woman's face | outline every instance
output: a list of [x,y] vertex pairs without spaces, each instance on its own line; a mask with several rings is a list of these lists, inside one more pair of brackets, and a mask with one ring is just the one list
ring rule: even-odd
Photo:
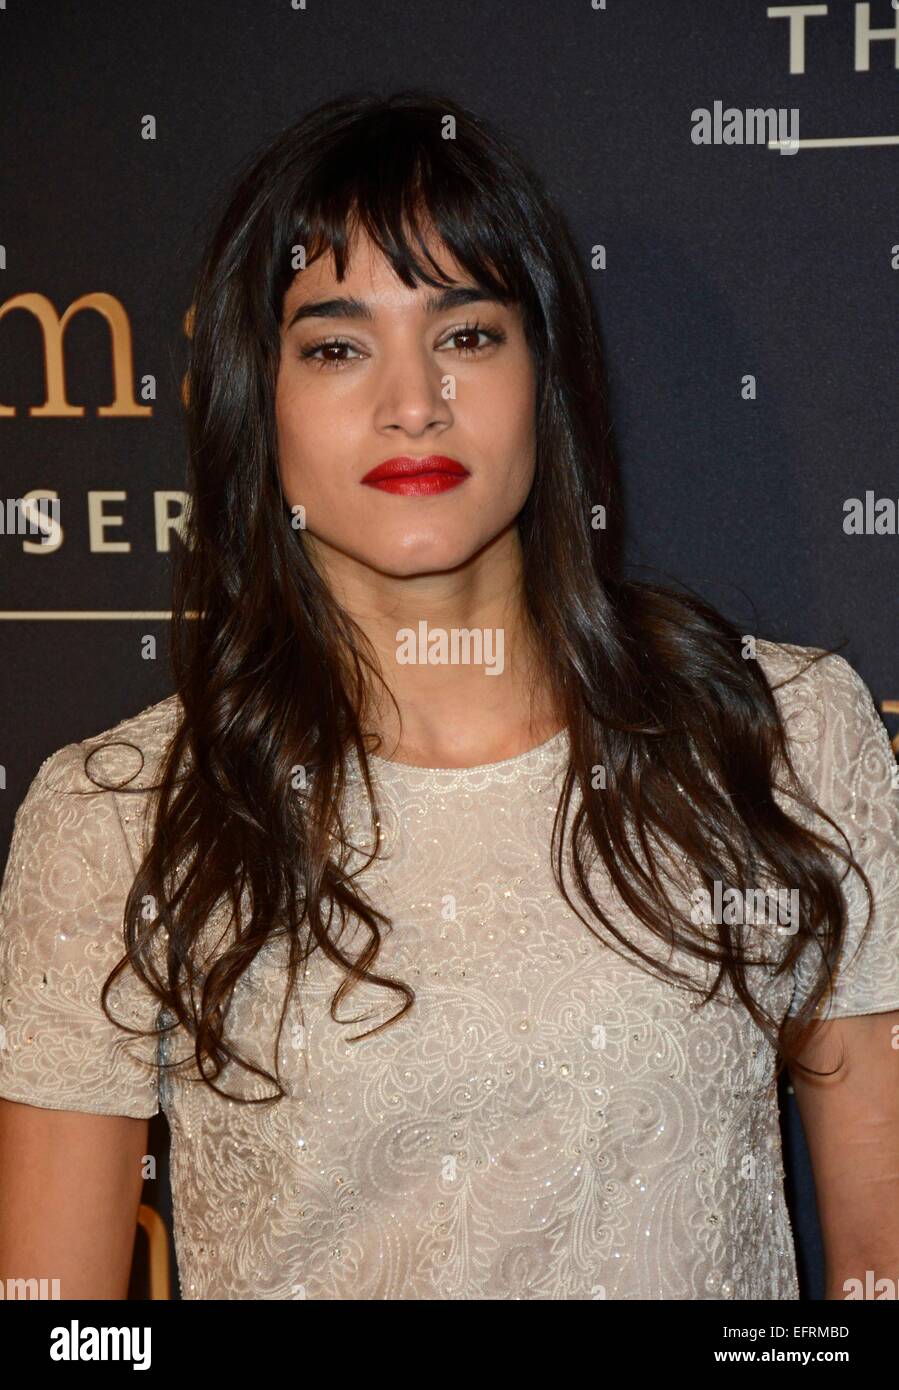
[[[280,477],[287,503],[305,508],[305,532],[326,565],[354,561],[386,575],[404,577],[449,570],[468,561],[510,527],[531,490],[535,458],[535,387],[533,366],[518,308],[484,300],[480,291],[440,242],[429,246],[442,270],[473,294],[470,301],[438,302],[441,291],[425,284],[407,289],[368,238],[360,234],[352,245],[346,278],[338,283],[330,253],[298,273],[284,299],[276,406]],[[451,470],[448,459],[466,470],[455,483],[451,472],[380,487],[362,480],[387,460],[436,460],[436,467]]]

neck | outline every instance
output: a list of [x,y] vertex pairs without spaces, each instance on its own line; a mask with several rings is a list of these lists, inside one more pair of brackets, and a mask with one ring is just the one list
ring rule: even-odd
[[345,565],[324,557],[324,574],[338,602],[360,627],[374,651],[386,691],[375,681],[365,716],[365,732],[379,735],[379,755],[423,766],[471,766],[512,757],[549,738],[560,727],[542,665],[540,650],[523,602],[521,555],[516,528],[512,527],[467,564],[449,572],[400,577],[378,573],[354,562]]

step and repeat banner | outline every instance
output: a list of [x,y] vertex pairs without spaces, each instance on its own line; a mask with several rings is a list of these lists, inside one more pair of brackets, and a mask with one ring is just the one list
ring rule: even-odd
[[[213,205],[250,152],[315,104],[342,93],[423,87],[455,99],[499,126],[538,169],[566,213],[591,275],[605,340],[617,455],[626,489],[629,563],[635,576],[681,582],[714,602],[747,633],[840,650],[864,676],[899,746],[899,453],[899,10],[888,1],[769,5],[760,0],[560,0],[550,4],[212,0],[74,4],[0,0],[0,99],[5,109],[0,232],[1,677],[3,694],[0,854],[5,859],[16,809],[40,763],[62,744],[98,733],[171,693],[166,634],[171,560],[180,543],[186,497],[181,400],[193,270]],[[789,1087],[782,1085],[790,1200],[805,1298],[822,1296],[821,1248],[809,1167]],[[145,1190],[145,1231],[171,1228],[165,1116],[150,1127],[158,1173]],[[148,1240],[137,1240],[132,1296],[149,1296]]]

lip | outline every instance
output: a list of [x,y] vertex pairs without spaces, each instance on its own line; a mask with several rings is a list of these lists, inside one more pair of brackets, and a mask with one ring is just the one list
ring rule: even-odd
[[425,457],[397,456],[381,463],[367,473],[360,481],[364,484],[397,494],[424,496],[437,494],[458,486],[469,474],[469,470],[456,460],[446,456],[433,455]]

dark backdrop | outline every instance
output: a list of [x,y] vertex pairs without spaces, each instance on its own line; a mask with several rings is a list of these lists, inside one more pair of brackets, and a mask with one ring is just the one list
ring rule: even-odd
[[[4,127],[0,216],[0,435],[4,498],[54,490],[61,502],[62,545],[29,554],[18,536],[0,536],[3,713],[0,839],[5,854],[15,810],[42,759],[64,743],[95,734],[171,693],[165,634],[170,553],[157,533],[155,506],[176,514],[184,481],[179,395],[192,269],[209,210],[239,160],[309,106],[346,90],[430,86],[500,124],[536,166],[567,213],[587,264],[600,244],[607,264],[590,272],[606,341],[618,454],[627,486],[630,561],[639,575],[681,579],[755,635],[841,649],[865,677],[895,734],[899,671],[896,641],[897,533],[845,535],[844,501],[870,493],[898,502],[899,43],[862,32],[899,28],[890,0],[833,0],[806,24],[803,63],[786,18],[769,17],[766,0],[605,0],[518,1],[301,0],[96,0],[82,5],[0,0],[0,71]],[[99,312],[76,313],[63,342],[68,401],[85,407],[80,419],[34,414],[47,398],[44,344],[35,313],[43,296],[58,314],[83,295],[114,297],[131,332],[133,399],[147,414],[102,417],[113,397],[109,328]],[[694,144],[692,111],[722,107],[799,110],[799,140],[828,141],[785,155],[762,144]],[[805,1295],[821,1297],[820,1245],[811,1179],[792,1099],[783,1087],[791,1198]],[[122,521],[90,532],[90,506]],[[148,1198],[169,1212],[165,1172]],[[156,1118],[152,1142],[165,1154],[165,1120]],[[146,659],[145,634],[158,636],[156,659]],[[146,378],[155,378],[155,399],[141,395]]]

